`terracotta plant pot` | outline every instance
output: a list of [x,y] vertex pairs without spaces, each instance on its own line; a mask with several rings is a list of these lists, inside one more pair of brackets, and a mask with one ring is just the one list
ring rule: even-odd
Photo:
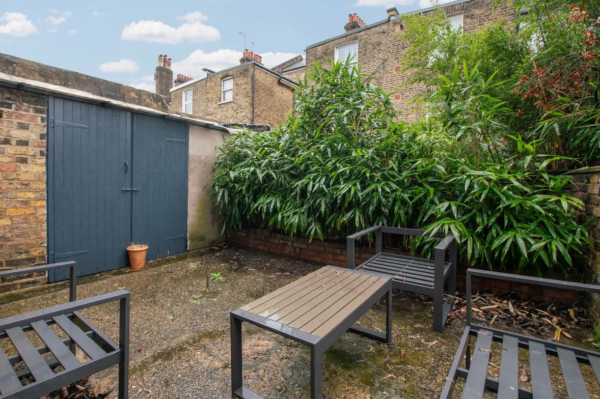
[[128,252],[130,263],[130,268],[133,270],[139,270],[144,268],[148,246],[146,245],[133,245],[135,246],[130,246],[126,248]]

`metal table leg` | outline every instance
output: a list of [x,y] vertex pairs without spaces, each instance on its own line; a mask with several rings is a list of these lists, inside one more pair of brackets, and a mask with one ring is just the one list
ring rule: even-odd
[[311,399],[322,399],[322,381],[323,377],[322,372],[322,365],[323,353],[315,346],[311,346]]

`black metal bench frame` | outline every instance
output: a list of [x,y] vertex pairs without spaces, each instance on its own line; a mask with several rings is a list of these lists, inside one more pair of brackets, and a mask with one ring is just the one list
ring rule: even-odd
[[[454,236],[450,235],[445,236],[441,233],[437,233],[431,237],[443,239],[436,247],[434,260],[384,253],[382,249],[382,233],[413,236],[425,236],[425,230],[380,226],[374,226],[347,237],[347,269],[360,269],[394,276],[393,281],[393,288],[426,295],[433,297],[434,306],[433,325],[433,330],[437,332],[443,332],[443,328],[448,315],[452,307],[453,298],[449,296],[448,301],[444,301],[444,283],[448,280],[448,293],[454,296],[456,289],[456,277],[458,257],[458,246]],[[355,243],[357,239],[368,234],[375,234],[375,256],[355,268]],[[447,251],[449,256],[449,262],[445,261]]]
[[[70,302],[20,315],[0,319],[0,338],[10,338],[19,355],[8,357],[0,347],[0,399],[24,399],[40,397],[115,365],[119,364],[119,399],[128,399],[130,295],[128,291],[121,290],[76,301],[77,277],[76,262],[66,262],[18,269],[0,272],[0,278],[70,267]],[[119,345],[115,343],[81,315],[79,310],[119,300]],[[36,348],[24,332],[36,330],[45,345]],[[63,340],[56,335],[49,326],[57,323],[69,337]],[[75,356],[77,345],[90,359],[82,364]],[[32,376],[35,381],[23,386],[20,378]],[[23,362],[26,367],[18,371],[14,370],[13,365]],[[53,357],[44,360],[41,355],[52,351]],[[65,370],[56,373],[51,369],[61,365]]]
[[[243,386],[242,357],[242,322],[247,322],[261,328],[310,347],[311,353],[311,399],[322,399],[322,373],[323,355],[328,348],[347,332],[352,332],[390,345],[392,338],[392,286],[389,281],[366,300],[336,328],[323,338],[293,327],[270,320],[265,317],[252,313],[240,308],[230,313],[231,333],[231,362],[232,394],[233,398],[250,399],[262,399],[262,397]],[[386,333],[369,329],[355,324],[357,320],[366,313],[384,297],[386,302]],[[390,276],[381,275],[384,279]],[[356,271],[360,273],[369,274],[362,271]],[[333,268],[337,267],[327,266]]]
[[[440,398],[445,399],[451,398],[458,378],[466,379],[462,398],[479,399],[483,397],[484,388],[498,393],[498,398],[521,398],[526,399],[537,398],[554,398],[547,360],[547,354],[559,358],[569,398],[578,399],[590,398],[579,367],[579,362],[591,366],[600,385],[600,353],[579,348],[547,340],[501,330],[472,323],[472,277],[474,276],[554,288],[600,294],[600,286],[596,285],[577,283],[480,270],[468,269],[466,285],[467,303],[467,313],[466,326]],[[519,386],[519,366],[518,362],[519,348],[528,350],[530,354],[531,374],[531,389]],[[501,342],[503,348],[501,358],[499,379],[490,377],[487,372],[492,341]],[[470,341],[473,336],[477,336],[474,350]],[[461,363],[464,358],[466,367],[461,367]]]

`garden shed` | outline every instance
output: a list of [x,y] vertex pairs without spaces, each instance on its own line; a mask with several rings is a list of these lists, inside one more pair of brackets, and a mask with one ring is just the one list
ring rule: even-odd
[[[3,193],[8,197],[3,210],[2,229],[4,238],[3,266],[10,267],[75,260],[80,266],[79,275],[87,275],[128,266],[125,248],[132,242],[149,244],[147,261],[180,254],[192,249],[213,244],[221,238],[218,218],[212,216],[209,195],[201,189],[210,179],[211,167],[219,145],[227,140],[230,130],[216,123],[170,114],[153,105],[149,107],[98,95],[89,92],[0,72],[0,92],[2,99],[2,136],[3,172]],[[26,276],[25,280],[9,281],[1,290],[6,291],[39,282],[47,277],[50,282],[67,279],[69,273],[56,270],[45,276]],[[21,242],[11,253],[12,240]]]

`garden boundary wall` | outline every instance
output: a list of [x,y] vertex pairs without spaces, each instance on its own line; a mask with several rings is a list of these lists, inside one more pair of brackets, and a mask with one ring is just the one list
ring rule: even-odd
[[[346,244],[332,241],[322,241],[317,238],[310,241],[306,238],[298,237],[275,233],[260,229],[244,229],[229,232],[229,241],[235,244],[267,252],[299,258],[333,266],[346,267]],[[575,292],[489,279],[473,277],[473,290],[478,291],[485,291],[489,290],[500,293],[515,292],[519,298],[537,301],[557,301],[567,303],[573,303],[578,296]],[[375,252],[373,247],[363,246],[357,246],[355,263],[360,264],[373,256]],[[459,265],[457,280],[458,289],[464,289],[466,267]],[[385,252],[400,254],[408,254],[395,248],[384,248]]]

